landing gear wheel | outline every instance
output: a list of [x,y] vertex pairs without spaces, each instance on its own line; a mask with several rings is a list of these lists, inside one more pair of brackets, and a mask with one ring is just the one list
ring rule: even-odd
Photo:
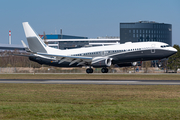
[[93,73],[93,69],[92,68],[88,68],[87,70],[86,68],[86,73],[89,73],[87,74],[92,73]]
[[102,68],[101,71],[103,73],[108,73],[108,69],[106,68]]

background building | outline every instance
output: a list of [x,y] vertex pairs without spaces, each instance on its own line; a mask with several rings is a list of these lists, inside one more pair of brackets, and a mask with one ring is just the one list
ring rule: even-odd
[[61,49],[70,49],[83,47],[94,46],[100,46],[105,45],[116,44],[120,42],[120,38],[118,37],[108,37],[110,36],[104,37],[99,37],[96,39],[88,39],[88,37],[74,36],[68,35],[64,35],[57,34],[53,35],[45,35],[45,38],[44,35],[40,35],[41,38],[44,39],[45,43],[50,47]]
[[[88,37],[77,36],[67,35],[55,34],[51,34],[49,35],[45,35],[46,37],[46,39],[88,39]],[[44,39],[44,35],[39,35],[43,38],[41,39]]]
[[121,44],[127,42],[139,42],[154,41],[163,42],[168,44],[172,46],[172,26],[171,24],[159,23],[152,21],[138,21],[140,22],[128,23],[120,23],[120,42]]

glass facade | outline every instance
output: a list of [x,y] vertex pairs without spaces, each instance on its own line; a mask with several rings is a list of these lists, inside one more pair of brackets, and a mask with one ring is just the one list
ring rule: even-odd
[[120,43],[131,42],[143,42],[154,41],[163,42],[169,44],[171,47],[172,45],[172,25],[170,24],[159,23],[146,21],[139,21],[141,22],[133,23],[120,23]]

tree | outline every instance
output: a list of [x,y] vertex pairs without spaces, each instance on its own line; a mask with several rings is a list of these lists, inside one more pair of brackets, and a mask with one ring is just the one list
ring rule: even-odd
[[180,68],[180,46],[175,44],[173,47],[176,49],[177,49],[177,53],[169,57],[168,62],[168,68],[169,68],[175,71],[176,73],[177,71],[177,69]]
[[151,67],[151,61],[144,61],[143,64],[144,62],[143,67],[145,68],[144,73],[148,73],[148,68]]

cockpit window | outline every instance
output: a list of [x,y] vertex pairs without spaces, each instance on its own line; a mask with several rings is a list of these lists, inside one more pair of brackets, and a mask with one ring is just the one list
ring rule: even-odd
[[161,47],[163,48],[168,47],[170,47],[170,45],[162,45]]

